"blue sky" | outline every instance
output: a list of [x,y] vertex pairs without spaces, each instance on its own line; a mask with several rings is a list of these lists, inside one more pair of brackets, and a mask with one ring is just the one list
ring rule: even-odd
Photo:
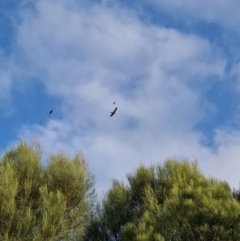
[[[44,152],[43,163],[50,153],[62,151],[68,155],[73,155],[78,151],[82,151],[89,164],[90,169],[96,177],[96,187],[98,191],[105,190],[110,186],[113,178],[124,179],[126,174],[133,171],[140,163],[149,164],[161,162],[170,157],[186,158],[190,161],[197,159],[201,170],[207,175],[226,180],[233,187],[238,188],[240,180],[240,108],[240,49],[239,11],[240,5],[239,0],[214,0],[210,1],[169,0],[115,1],[39,0],[24,0],[20,1],[2,1],[0,15],[0,112],[1,135],[0,146],[1,153],[16,144],[19,137],[28,141],[33,137],[41,142]],[[110,119],[109,115],[116,105],[119,111]],[[53,108],[53,115],[48,114]]]

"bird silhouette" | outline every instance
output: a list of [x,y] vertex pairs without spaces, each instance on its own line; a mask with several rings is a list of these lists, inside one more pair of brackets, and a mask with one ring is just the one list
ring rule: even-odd
[[112,113],[111,111],[111,113],[110,117],[111,117],[116,113],[117,109],[117,106]]
[[51,114],[52,114],[53,110],[52,110],[48,113]]
[[116,102],[113,102],[114,105]]

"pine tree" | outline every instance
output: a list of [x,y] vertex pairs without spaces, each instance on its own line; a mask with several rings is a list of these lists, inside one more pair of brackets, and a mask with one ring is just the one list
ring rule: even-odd
[[[197,162],[190,163],[186,160],[180,161],[169,159],[162,165],[158,165],[147,167],[142,165],[133,173],[127,175],[128,181],[128,186],[115,180],[102,202],[97,216],[92,215],[92,223],[99,236],[105,237],[104,241],[125,241],[129,240],[138,241],[210,241],[236,241],[240,240],[240,203],[236,200],[238,196],[237,191],[234,198],[231,190],[226,182],[212,178],[208,178],[203,175],[198,168]],[[96,240],[94,239],[85,239],[88,240]]]
[[93,187],[93,176],[88,170],[86,162],[80,154],[71,159],[62,154],[51,155],[48,166],[44,167],[41,161],[41,153],[40,146],[35,144],[29,146],[21,140],[18,146],[7,151],[1,159],[0,164],[0,240],[18,241],[16,240],[32,241],[63,240],[75,240],[83,235],[86,226],[89,220],[90,209],[92,200],[94,196]]

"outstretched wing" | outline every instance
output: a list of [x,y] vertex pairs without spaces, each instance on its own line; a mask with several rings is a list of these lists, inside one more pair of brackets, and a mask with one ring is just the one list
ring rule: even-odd
[[111,113],[110,117],[114,115],[116,113],[117,109],[117,106],[112,113],[111,111]]

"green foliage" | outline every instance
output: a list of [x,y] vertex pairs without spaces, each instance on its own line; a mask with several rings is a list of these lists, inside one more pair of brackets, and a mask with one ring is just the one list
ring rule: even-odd
[[35,143],[30,146],[26,145],[24,142],[20,141],[19,145],[5,153],[0,162],[0,240],[30,240],[43,241],[50,240],[59,240],[63,238],[66,240],[75,240],[83,235],[86,226],[89,220],[90,209],[93,196],[93,177],[89,172],[84,158],[79,154],[72,159],[67,157],[62,154],[52,155],[50,159],[49,164],[45,169],[41,162],[41,153],[40,146]]
[[62,154],[52,155],[47,166],[43,167],[41,161],[41,147],[36,143],[30,146],[21,141],[18,146],[5,153],[0,162],[0,240],[9,241],[27,240],[40,241],[74,240],[83,241],[199,241],[240,241],[240,190],[231,191],[228,184],[219,180],[205,177],[199,170],[196,162],[192,163],[185,161],[167,160],[164,164],[147,167],[143,165],[136,169],[134,173],[127,175],[128,185],[114,179],[111,187],[100,202],[93,206],[93,178],[83,157],[79,153],[73,158],[69,158]]
[[[92,234],[97,233],[99,236],[108,237],[102,240],[128,241],[126,240],[141,241],[158,241],[162,240],[169,241],[215,241],[219,240],[224,241],[235,241],[240,240],[240,205],[237,200],[239,196],[239,192],[232,193],[227,183],[211,178],[205,177],[199,170],[196,162],[192,163],[185,161],[179,162],[175,160],[169,159],[162,165],[151,166],[149,168],[142,165],[132,174],[127,174],[129,185],[127,186],[114,180],[112,188],[108,191],[99,208],[98,215],[93,215],[91,223],[95,225]],[[97,239],[85,239],[88,240],[99,240]],[[89,235],[90,238],[94,236]]]
[[110,241],[111,239],[110,233],[108,231],[108,224],[106,219],[106,215],[103,214],[103,210],[99,204],[96,204],[91,213],[91,218],[88,226],[84,236],[84,240],[87,241]]
[[108,223],[108,227],[110,231],[110,233],[114,236],[116,240],[119,240],[122,226],[128,221],[129,217],[130,194],[126,188],[125,189],[124,185],[114,180],[113,187],[107,194],[107,197],[104,199],[103,204],[103,211],[106,218],[106,222]]
[[106,195],[102,202],[101,206],[98,204],[95,209],[95,211],[92,215],[92,219],[87,232],[85,236],[85,241],[111,241],[113,236],[116,240],[120,240],[123,225],[129,220],[130,215],[129,211],[130,199],[130,194],[126,188],[123,184],[117,181],[113,181],[113,187]]
[[232,195],[233,193],[233,197],[239,202],[240,202],[240,188],[237,190],[234,189]]

